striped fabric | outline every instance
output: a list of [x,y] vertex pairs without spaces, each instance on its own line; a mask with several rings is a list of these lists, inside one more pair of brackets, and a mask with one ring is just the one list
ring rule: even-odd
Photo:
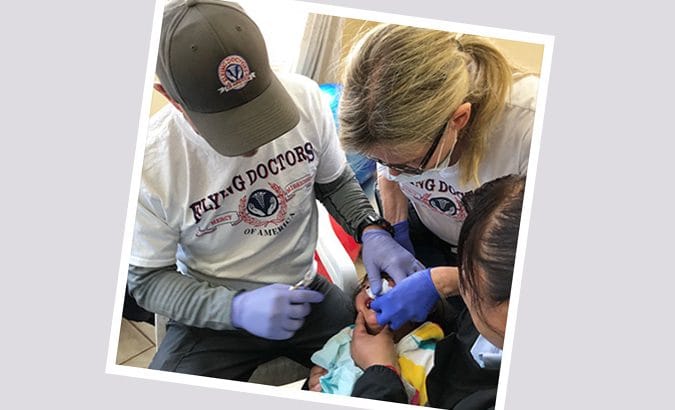
[[426,378],[434,364],[434,355],[436,342],[444,337],[442,329],[434,323],[430,322],[426,322],[402,338],[396,346],[398,357],[398,362],[401,369],[401,377],[407,393],[410,404],[422,405],[426,405],[428,401],[426,389]]

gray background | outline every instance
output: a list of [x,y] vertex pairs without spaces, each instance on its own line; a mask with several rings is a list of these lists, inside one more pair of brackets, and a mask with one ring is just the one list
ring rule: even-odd
[[[671,125],[673,103],[672,14],[655,1],[625,2],[634,6],[600,6],[588,1],[549,2],[533,1],[456,2],[402,1],[374,2],[331,0],[331,4],[555,35],[555,45],[506,409],[635,408],[672,408],[673,328],[673,268],[668,261],[673,243],[672,188],[674,135]],[[0,299],[2,319],[2,408],[8,408],[224,408],[340,408],[334,406],[111,375],[104,373],[154,5],[149,1],[8,2],[0,25],[2,100],[2,229],[3,295]]]

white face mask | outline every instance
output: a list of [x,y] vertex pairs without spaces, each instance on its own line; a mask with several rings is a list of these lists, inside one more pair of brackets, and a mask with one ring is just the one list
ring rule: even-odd
[[[383,174],[385,178],[391,181],[395,181],[401,183],[415,182],[431,178],[433,175],[444,169],[448,168],[453,152],[457,142],[457,138],[455,138],[452,148],[444,160],[436,163],[434,167],[424,171],[422,174],[408,174],[402,173],[398,175],[391,175],[388,168],[385,166],[383,167],[385,172]],[[440,148],[442,152],[444,140]]]

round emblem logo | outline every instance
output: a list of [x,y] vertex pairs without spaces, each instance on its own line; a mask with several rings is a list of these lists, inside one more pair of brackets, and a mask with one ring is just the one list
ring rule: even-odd
[[255,78],[255,72],[251,72],[246,61],[243,57],[236,55],[231,55],[224,58],[218,66],[218,76],[223,86],[217,90],[221,93],[228,92],[233,89],[238,90],[246,86],[251,80]]
[[279,208],[279,202],[276,196],[270,191],[264,189],[260,189],[255,191],[249,196],[246,207],[248,212],[253,215],[260,218],[272,216]]

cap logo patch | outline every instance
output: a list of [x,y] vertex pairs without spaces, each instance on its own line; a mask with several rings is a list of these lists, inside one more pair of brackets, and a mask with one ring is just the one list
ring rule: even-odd
[[235,55],[231,55],[224,58],[218,66],[218,75],[223,87],[217,88],[220,94],[227,92],[233,89],[238,90],[246,86],[248,82],[255,78],[255,72],[251,72],[246,61],[241,56]]

